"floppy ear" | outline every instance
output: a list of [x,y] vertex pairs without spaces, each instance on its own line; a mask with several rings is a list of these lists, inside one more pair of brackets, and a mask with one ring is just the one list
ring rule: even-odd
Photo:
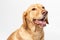
[[23,14],[23,24],[25,28],[27,26],[26,17],[27,13],[25,11]]

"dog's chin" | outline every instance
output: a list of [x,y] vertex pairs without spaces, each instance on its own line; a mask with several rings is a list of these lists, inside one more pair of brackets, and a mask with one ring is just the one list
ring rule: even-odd
[[47,24],[45,20],[47,19],[33,19],[34,24],[35,24],[41,27],[45,27],[46,25]]

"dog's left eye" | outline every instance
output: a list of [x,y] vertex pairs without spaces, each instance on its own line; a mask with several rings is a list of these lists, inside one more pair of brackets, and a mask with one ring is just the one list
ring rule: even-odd
[[45,9],[45,7],[41,7],[44,9]]
[[37,9],[36,8],[32,8],[33,11]]

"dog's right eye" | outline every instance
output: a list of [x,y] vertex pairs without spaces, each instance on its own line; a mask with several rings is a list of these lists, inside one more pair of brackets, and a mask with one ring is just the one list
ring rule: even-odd
[[33,11],[37,9],[36,8],[32,8]]

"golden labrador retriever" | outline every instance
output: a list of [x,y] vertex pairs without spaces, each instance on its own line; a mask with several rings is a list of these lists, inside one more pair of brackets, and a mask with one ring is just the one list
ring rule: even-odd
[[23,14],[23,23],[21,27],[21,28],[18,29],[9,36],[7,40],[44,40],[44,34],[43,27],[47,26],[45,25],[48,24],[48,17],[47,19],[48,14],[47,16],[48,11],[45,10],[45,7],[40,4],[34,4],[30,6]]

